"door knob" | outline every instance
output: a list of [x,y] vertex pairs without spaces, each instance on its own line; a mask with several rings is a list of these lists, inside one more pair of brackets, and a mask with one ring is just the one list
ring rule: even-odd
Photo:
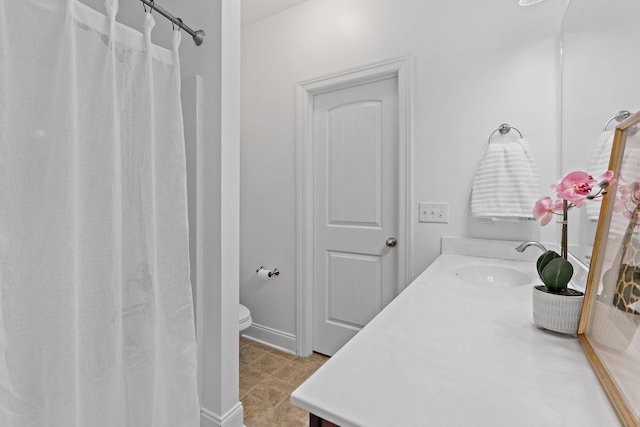
[[392,237],[390,237],[385,241],[386,246],[390,247],[394,247],[397,245],[397,241],[396,238]]

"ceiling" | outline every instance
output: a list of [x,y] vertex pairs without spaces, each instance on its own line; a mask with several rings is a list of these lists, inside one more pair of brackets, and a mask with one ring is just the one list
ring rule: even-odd
[[302,2],[306,0],[241,0],[241,24],[243,27],[249,25],[267,17],[273,15]]

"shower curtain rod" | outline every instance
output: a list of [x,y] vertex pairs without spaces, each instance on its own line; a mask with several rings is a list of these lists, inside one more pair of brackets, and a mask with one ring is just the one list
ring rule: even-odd
[[196,46],[200,46],[204,42],[205,36],[205,32],[202,30],[193,31],[190,27],[183,23],[182,19],[178,18],[174,16],[158,5],[152,0],[139,0],[144,4],[150,7],[152,11],[154,10],[156,11],[192,36]]

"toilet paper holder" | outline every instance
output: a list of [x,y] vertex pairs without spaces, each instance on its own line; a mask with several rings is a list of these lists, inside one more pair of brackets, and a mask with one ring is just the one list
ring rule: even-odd
[[[271,270],[268,274],[269,277],[276,276],[278,276],[280,273],[278,269],[276,268],[274,268],[272,272]],[[257,274],[261,269],[264,269],[264,266],[260,266],[256,271]]]

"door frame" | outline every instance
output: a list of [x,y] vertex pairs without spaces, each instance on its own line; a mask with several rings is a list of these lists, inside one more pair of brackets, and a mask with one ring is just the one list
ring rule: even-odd
[[398,283],[396,291],[400,293],[408,284],[411,270],[412,204],[412,127],[413,105],[412,100],[413,78],[413,56],[409,54],[387,59],[301,82],[296,85],[296,191],[297,201],[296,224],[296,334],[297,355],[308,356],[313,352],[313,252],[314,245],[313,226],[313,140],[314,96],[336,90],[396,77],[398,93],[398,135],[399,173],[398,246]]

